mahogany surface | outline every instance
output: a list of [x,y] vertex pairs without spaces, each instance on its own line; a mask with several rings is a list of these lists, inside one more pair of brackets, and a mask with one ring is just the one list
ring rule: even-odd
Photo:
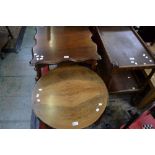
[[[72,66],[62,66],[52,70],[46,75],[42,76],[36,84],[33,93],[33,108],[34,112],[39,119],[48,125],[54,128],[83,128],[88,126],[95,122],[102,114],[106,107],[108,100],[108,92],[106,87],[102,79],[93,71],[85,67],[74,65]],[[76,122],[74,127],[73,122]]]
[[[70,27],[56,26],[52,26],[50,27],[36,27],[36,34],[35,36],[36,44],[33,48],[33,58],[31,62],[32,65],[39,64],[57,64],[64,61],[71,61],[78,62],[90,60],[97,60],[101,57],[97,54],[97,49],[96,45],[91,39],[92,35],[88,27],[82,27],[78,26]],[[43,57],[42,58],[42,59],[39,58]]]
[[[122,68],[128,68],[126,69],[135,68],[142,68],[142,69],[146,68],[150,68],[155,67],[155,61],[149,50],[138,35],[129,27],[120,26],[110,27],[111,26],[107,27],[106,27],[101,26],[97,27],[97,30],[100,42],[104,51],[111,64],[121,69]],[[130,61],[134,61],[133,63]]]

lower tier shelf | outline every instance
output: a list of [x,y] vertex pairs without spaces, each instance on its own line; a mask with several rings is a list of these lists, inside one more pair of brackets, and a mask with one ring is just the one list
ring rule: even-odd
[[110,94],[119,93],[128,93],[137,92],[141,91],[146,78],[141,70],[123,71],[118,72],[114,73],[113,72],[111,76],[108,76],[108,73],[105,72],[105,70],[104,70],[101,71],[100,69],[99,74],[102,78],[106,84],[107,87]]
[[121,72],[113,74],[112,78],[111,79],[110,83],[108,87],[110,93],[122,93],[129,92],[127,93],[132,92],[130,93],[134,92],[137,92],[143,90],[141,89],[145,80],[145,79],[143,75],[140,76],[141,73],[140,72],[132,71],[127,71],[125,72]]

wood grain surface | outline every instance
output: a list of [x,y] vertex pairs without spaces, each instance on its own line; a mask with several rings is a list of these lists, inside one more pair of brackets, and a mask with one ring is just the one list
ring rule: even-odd
[[102,114],[106,107],[108,100],[108,92],[106,87],[103,81],[96,73],[89,69],[81,66],[74,65],[72,66],[62,66],[50,71],[49,74],[44,76],[40,78],[35,87],[33,93],[33,108],[36,115],[44,122],[48,125],[55,128],[83,128],[88,126],[95,122]]
[[[31,62],[32,65],[37,64],[57,64],[64,61],[70,61],[79,62],[89,60],[97,60],[101,57],[97,54],[97,49],[96,45],[91,39],[92,35],[88,27],[76,26],[72,27],[66,26],[67,27],[61,26],[53,26],[51,27],[36,27],[36,34],[35,36],[36,44],[33,48],[33,58]],[[39,58],[43,57],[42,58],[42,59]]]
[[137,34],[129,27],[121,26],[117,26],[113,27],[109,26],[109,27],[100,26],[96,28],[99,34],[101,43],[103,46],[104,50],[107,54],[108,58],[113,65],[118,67],[121,68],[146,68],[155,67],[155,61],[151,54],[150,53],[149,49],[145,46],[145,44]]

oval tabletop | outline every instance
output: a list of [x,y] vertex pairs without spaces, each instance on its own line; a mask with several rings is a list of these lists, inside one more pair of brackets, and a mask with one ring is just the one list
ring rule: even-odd
[[35,86],[33,93],[33,108],[34,112],[38,118],[48,125],[54,128],[84,128],[94,123],[101,115],[104,111],[106,107],[108,100],[108,92],[106,87],[103,81],[96,73],[89,69],[85,67],[79,66],[62,66],[50,71],[47,75],[40,78],[40,79]]

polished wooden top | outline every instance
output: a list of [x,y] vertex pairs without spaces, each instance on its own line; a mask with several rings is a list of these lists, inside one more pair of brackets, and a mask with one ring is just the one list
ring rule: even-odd
[[103,81],[96,73],[89,69],[85,67],[79,66],[62,66],[50,71],[49,74],[44,76],[40,78],[35,87],[33,93],[33,108],[35,113],[43,122],[52,127],[57,128],[84,128],[90,125],[96,121],[101,115],[104,111],[106,107],[108,100],[108,92],[106,87]]
[[71,27],[55,26],[51,26],[53,27],[36,27],[36,34],[35,36],[36,44],[33,48],[33,58],[31,62],[32,65],[37,64],[55,64],[59,63],[63,61],[72,61],[79,62],[89,60],[97,60],[101,57],[97,54],[97,49],[96,45],[91,39],[92,34],[90,32],[88,27],[77,26]]
[[137,68],[141,67],[142,68],[146,68],[155,67],[155,61],[149,50],[146,46],[145,44],[134,30],[130,27],[121,26],[109,27],[98,26],[96,29],[99,35],[99,39],[110,61],[113,65],[118,67],[121,68]]

